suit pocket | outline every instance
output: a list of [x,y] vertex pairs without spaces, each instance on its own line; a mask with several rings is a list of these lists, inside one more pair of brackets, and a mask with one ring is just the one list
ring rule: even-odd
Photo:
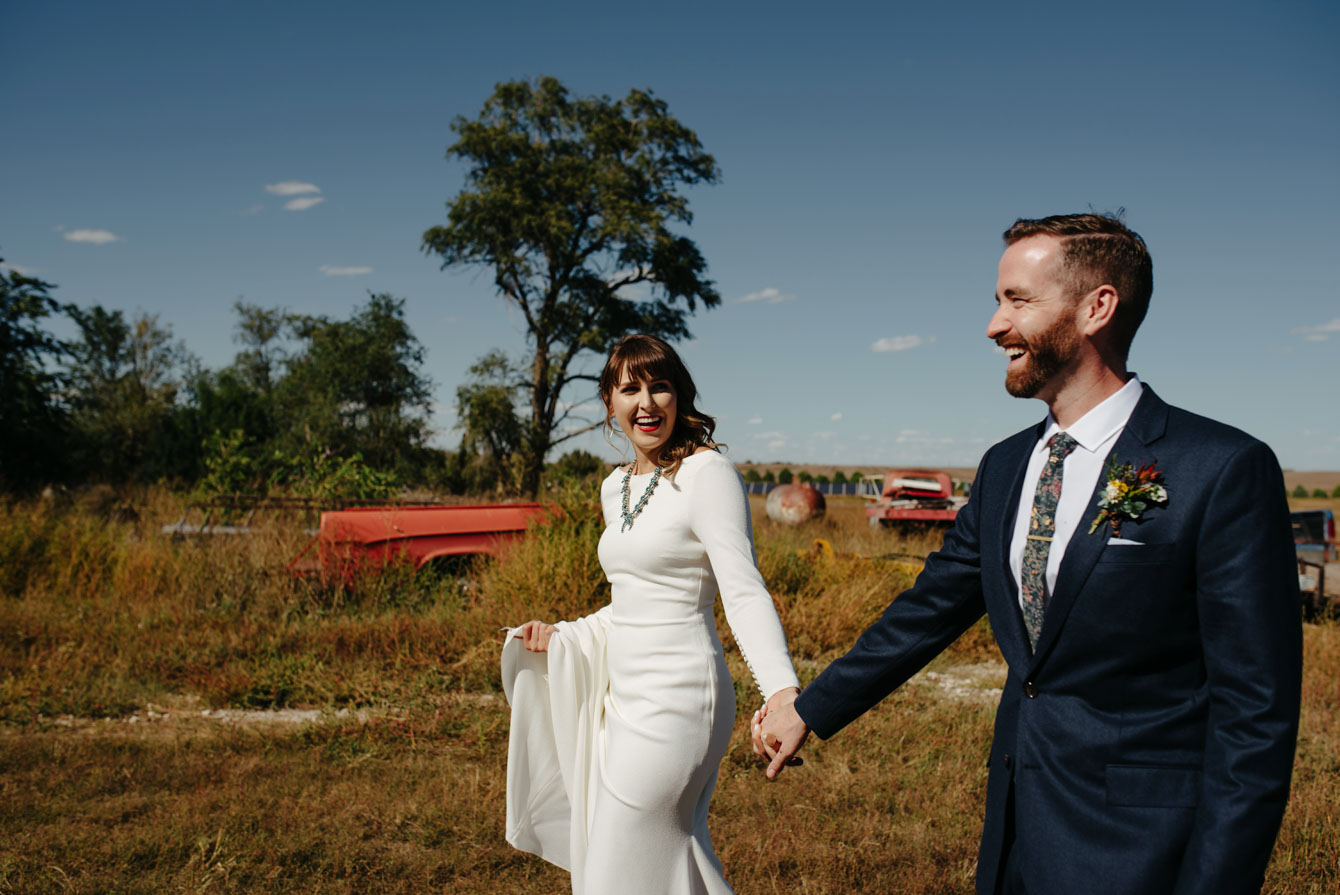
[[1201,784],[1201,770],[1193,767],[1120,765],[1106,765],[1106,801],[1108,806],[1172,808],[1194,808],[1198,803]]
[[1159,544],[1127,545],[1106,545],[1098,559],[1099,563],[1145,564],[1167,562],[1173,558],[1177,545],[1172,543]]

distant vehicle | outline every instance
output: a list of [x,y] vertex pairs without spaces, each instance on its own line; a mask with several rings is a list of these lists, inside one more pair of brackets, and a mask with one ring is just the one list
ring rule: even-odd
[[505,543],[521,536],[532,523],[550,514],[550,507],[534,503],[510,504],[437,506],[387,506],[352,508],[321,513],[317,535],[289,564],[289,570],[296,575],[317,577],[328,583],[348,583],[358,572],[378,570],[394,562],[407,562],[417,569],[433,563],[471,555],[496,555]]
[[952,478],[942,471],[915,469],[895,469],[887,472],[882,479],[882,490],[878,499],[866,507],[866,514],[871,526],[890,526],[921,523],[946,527],[952,524],[960,508],[967,503],[968,497],[954,495]]
[[1291,516],[1295,544],[1299,559],[1322,564],[1336,561],[1336,534],[1334,512],[1328,509],[1292,511]]
[[1337,559],[1334,512],[1328,509],[1293,511],[1291,515],[1299,572],[1299,582],[1305,618],[1310,620],[1325,615],[1336,615],[1340,605],[1331,599],[1326,586],[1326,566]]

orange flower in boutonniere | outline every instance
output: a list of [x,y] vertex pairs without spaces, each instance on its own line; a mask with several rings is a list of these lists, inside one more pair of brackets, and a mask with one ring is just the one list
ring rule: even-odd
[[1105,522],[1111,525],[1113,537],[1120,537],[1120,527],[1123,522],[1137,520],[1150,506],[1165,505],[1168,501],[1168,492],[1163,481],[1163,474],[1152,463],[1144,464],[1137,469],[1131,464],[1118,464],[1114,457],[1107,468],[1107,482],[1098,499],[1097,506],[1100,510],[1088,533],[1093,534]]

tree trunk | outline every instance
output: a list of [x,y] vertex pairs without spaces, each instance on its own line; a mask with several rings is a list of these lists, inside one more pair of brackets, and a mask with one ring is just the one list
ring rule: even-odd
[[535,425],[524,437],[521,452],[522,460],[521,489],[524,495],[533,499],[537,496],[545,459],[549,446],[548,430]]
[[531,410],[531,421],[528,430],[524,435],[521,453],[522,458],[521,489],[523,494],[533,499],[537,496],[545,458],[550,445],[552,416],[549,411],[550,369],[549,354],[544,342],[537,339],[537,347],[532,369]]

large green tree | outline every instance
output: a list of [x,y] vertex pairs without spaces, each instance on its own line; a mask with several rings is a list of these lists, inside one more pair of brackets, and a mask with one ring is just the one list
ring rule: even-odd
[[470,368],[468,381],[457,389],[457,414],[462,435],[457,455],[449,462],[459,482],[452,482],[463,490],[482,491],[500,487],[512,489],[516,487],[514,458],[523,445],[526,423],[517,413],[515,399],[518,389],[516,372],[502,352],[493,351],[481,358]]
[[60,384],[56,364],[67,347],[44,329],[44,320],[63,309],[49,294],[54,285],[0,266],[0,433],[0,487],[23,487],[36,484],[60,473],[60,451],[65,441],[66,415],[59,398]]
[[[402,470],[421,463],[432,384],[422,372],[424,349],[404,318],[404,301],[387,294],[371,294],[366,305],[355,309],[349,320],[334,320],[321,316],[287,315],[286,324],[299,346],[282,361],[286,372],[274,385],[275,403],[281,418],[279,441],[292,452],[311,442],[328,448],[341,457],[360,452],[372,468]],[[261,371],[273,376],[272,367],[257,360],[258,354],[254,344],[239,356],[239,370],[261,389]]]
[[110,481],[154,479],[174,471],[180,446],[176,434],[177,397],[190,358],[183,344],[173,339],[171,329],[159,323],[157,317],[140,312],[128,321],[122,311],[97,306],[67,309],[80,329],[81,338],[70,345],[66,374],[75,438],[71,448],[82,476]]
[[496,291],[519,310],[533,354],[524,382],[530,406],[522,448],[521,489],[535,493],[549,448],[599,423],[563,431],[571,407],[561,399],[569,384],[596,379],[581,361],[586,352],[602,353],[628,332],[648,332],[674,341],[688,336],[687,317],[701,305],[716,306],[721,298],[706,275],[707,263],[694,243],[670,228],[692,222],[683,186],[717,181],[719,170],[694,133],[669,114],[667,104],[648,91],[634,90],[617,102],[606,96],[573,98],[559,81],[549,76],[536,81],[500,83],[476,119],[456,118],[451,127],[458,137],[446,155],[467,163],[466,188],[447,204],[447,225],[429,228],[421,239],[424,250],[441,256],[443,266],[480,265],[491,267]]

